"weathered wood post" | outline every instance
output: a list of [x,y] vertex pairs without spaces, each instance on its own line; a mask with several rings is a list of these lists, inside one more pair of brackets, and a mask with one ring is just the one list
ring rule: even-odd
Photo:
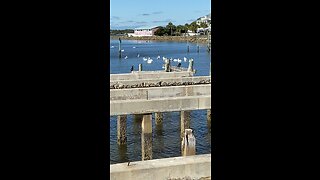
[[208,109],[207,112],[207,121],[208,127],[210,130],[211,126],[211,109]]
[[187,38],[187,51],[189,54],[189,47],[188,40],[188,36]]
[[144,114],[142,120],[142,130],[141,137],[142,143],[141,141],[142,149],[142,161],[147,160],[151,160],[152,158],[152,114]]
[[193,59],[190,59],[189,62],[188,71],[191,72],[193,71]]
[[119,145],[125,144],[127,139],[126,134],[126,122],[127,116],[125,115],[119,115],[117,118],[117,141]]
[[181,147],[182,156],[188,156],[195,155],[196,153],[196,140],[193,134],[193,133],[192,129],[185,129],[185,131],[184,136],[182,140]]
[[156,112],[155,115],[155,121],[156,125],[160,125],[162,123],[163,119],[163,114],[160,112]]
[[199,54],[199,49],[198,38],[196,34],[197,47],[197,51]]
[[165,72],[170,72],[170,60],[168,59],[166,59],[165,64]]
[[119,37],[119,58],[121,58],[121,39]]
[[191,115],[191,111],[182,111],[180,112],[181,124],[181,138],[183,138],[185,133],[185,129],[189,129],[190,127],[190,121]]
[[142,71],[142,64],[139,64],[139,71]]

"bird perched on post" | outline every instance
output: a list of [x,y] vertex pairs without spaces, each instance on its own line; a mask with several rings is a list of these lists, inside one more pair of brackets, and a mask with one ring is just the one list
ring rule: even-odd
[[132,72],[134,68],[134,67],[132,64],[131,71]]

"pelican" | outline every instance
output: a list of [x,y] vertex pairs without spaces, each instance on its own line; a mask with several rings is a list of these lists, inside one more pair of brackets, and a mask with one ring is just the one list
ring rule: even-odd
[[124,59],[127,59],[129,57],[127,56],[126,55]]
[[188,61],[187,60],[186,56],[185,58],[184,56],[184,62]]
[[157,59],[160,59],[160,55],[159,56],[158,54]]
[[177,62],[179,60],[177,59],[173,59],[174,62]]
[[121,52],[124,52],[124,49],[122,49]]
[[180,64],[182,61],[182,60],[178,58],[177,62],[178,61]]
[[147,63],[149,64],[152,63],[153,60],[152,59],[148,59]]
[[142,58],[144,59],[142,60],[147,61],[147,58],[145,57]]

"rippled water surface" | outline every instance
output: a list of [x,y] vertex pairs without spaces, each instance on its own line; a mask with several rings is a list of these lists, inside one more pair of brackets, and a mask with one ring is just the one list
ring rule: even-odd
[[[195,76],[209,75],[211,56],[206,50],[206,46],[199,44],[200,50],[198,54],[197,50],[197,46],[198,45],[184,42],[166,42],[127,40],[122,40],[121,50],[123,50],[121,60],[118,56],[119,44],[119,40],[111,40],[110,45],[110,71],[112,74],[121,73],[129,73],[132,65],[136,71],[138,68],[138,64],[143,64],[143,71],[158,70],[162,70],[163,61],[162,58],[164,56],[170,58],[182,58],[181,67],[188,67],[188,62],[183,61],[184,57],[194,59],[194,67],[197,71]],[[127,120],[127,144],[120,146],[117,143],[117,121],[116,116],[110,117],[110,156],[111,164],[132,161],[141,161],[141,120],[133,115],[128,115]],[[163,113],[163,122],[161,126],[156,126],[154,120],[154,113],[153,116],[153,159],[181,156],[180,127],[180,112],[169,112],[167,113]],[[194,130],[194,134],[196,138],[196,154],[204,154],[211,153],[211,132],[208,126],[206,116],[206,110],[191,111],[191,122],[190,126]],[[143,60],[143,57],[150,57],[154,61],[150,64]],[[187,48],[188,44],[190,49],[190,53],[187,53]],[[173,67],[179,63],[177,62],[172,62]],[[159,54],[162,59],[156,59]],[[127,59],[123,58],[127,55]],[[140,57],[137,57],[139,53]]]

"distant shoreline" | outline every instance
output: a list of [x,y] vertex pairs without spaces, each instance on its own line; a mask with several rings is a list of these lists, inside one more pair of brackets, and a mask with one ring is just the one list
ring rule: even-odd
[[181,36],[159,36],[141,37],[136,37],[118,36],[110,36],[110,39],[116,39],[120,38],[124,40],[144,40],[161,41],[176,41],[180,42],[183,41],[187,42],[187,40],[191,43],[197,43],[197,39],[199,44],[207,44],[207,36],[200,36],[197,38],[193,36],[189,37]]

